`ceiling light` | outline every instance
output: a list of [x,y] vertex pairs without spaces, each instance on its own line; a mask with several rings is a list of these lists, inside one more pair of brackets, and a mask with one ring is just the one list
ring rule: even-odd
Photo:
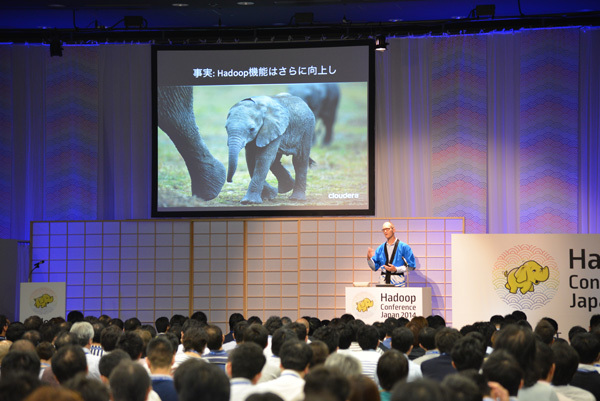
[[255,4],[254,1],[239,1],[238,0],[237,5],[244,6],[251,6]]
[[387,48],[386,36],[384,35],[378,35],[375,40],[375,50],[380,51],[385,51]]
[[186,7],[190,4],[186,3],[173,3],[172,6],[175,7]]

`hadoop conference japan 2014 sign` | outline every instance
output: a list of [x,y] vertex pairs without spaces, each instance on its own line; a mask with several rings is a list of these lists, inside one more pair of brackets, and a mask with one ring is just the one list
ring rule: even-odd
[[452,266],[453,326],[458,327],[478,321],[488,320],[494,314],[504,315],[515,310],[523,310],[528,316],[528,320],[533,326],[543,317],[552,317],[559,322],[559,331],[566,333],[574,324],[588,328],[590,316],[600,312],[600,235],[592,234],[454,234],[452,238]]

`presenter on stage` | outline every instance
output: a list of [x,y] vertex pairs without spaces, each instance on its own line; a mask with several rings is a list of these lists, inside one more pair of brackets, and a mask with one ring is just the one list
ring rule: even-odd
[[415,269],[415,259],[412,250],[409,245],[398,240],[395,235],[395,226],[390,222],[385,222],[382,227],[382,232],[387,240],[375,250],[368,248],[367,257],[369,267],[374,271],[380,271],[382,277],[381,281],[399,287],[406,287],[406,276],[408,272]]

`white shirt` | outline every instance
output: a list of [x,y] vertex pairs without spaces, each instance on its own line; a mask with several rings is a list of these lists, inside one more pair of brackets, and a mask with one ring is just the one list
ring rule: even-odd
[[268,381],[273,380],[280,376],[282,371],[280,358],[274,355],[270,355],[272,356],[266,358],[266,362],[261,372],[261,376],[258,383],[263,383]]
[[244,401],[249,393],[253,390],[254,387],[249,379],[243,378],[237,377],[239,378],[234,378],[230,379],[230,401]]
[[355,351],[351,355],[357,358],[361,362],[363,375],[367,376],[373,380],[378,384],[378,380],[376,372],[379,359],[381,355],[377,350]]
[[100,357],[92,354],[88,348],[82,347],[86,357],[88,369],[88,377],[96,379],[101,381],[100,377],[99,366]]
[[415,363],[414,361],[410,360],[406,354],[404,354],[408,361],[408,371],[407,382],[410,382],[419,379],[423,377],[421,369],[421,366]]
[[595,401],[595,396],[590,392],[584,389],[575,386],[567,385],[562,385],[560,386],[553,386],[553,387],[559,396],[561,395],[568,397],[574,401]]
[[260,393],[271,392],[279,396],[285,401],[304,401],[304,385],[305,381],[297,371],[287,369],[282,371],[281,375],[276,379],[256,385],[250,393]]

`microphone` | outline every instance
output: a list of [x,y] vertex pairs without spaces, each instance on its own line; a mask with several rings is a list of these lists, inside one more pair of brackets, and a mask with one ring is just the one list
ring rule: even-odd
[[42,260],[34,264],[34,266],[29,272],[29,282],[32,282],[32,275],[33,271],[34,271],[39,268],[40,264],[46,263],[45,262],[45,260]]

